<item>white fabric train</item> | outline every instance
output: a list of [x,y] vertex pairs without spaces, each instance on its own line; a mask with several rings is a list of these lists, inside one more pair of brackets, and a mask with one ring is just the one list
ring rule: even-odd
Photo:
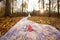
[[[23,18],[14,25],[5,35],[0,38],[0,40],[60,40],[60,31],[59,31],[52,26],[43,24],[39,24],[34,22],[27,19],[29,17],[24,17],[26,18]],[[27,27],[28,25],[31,25],[33,29],[30,33],[27,29]]]

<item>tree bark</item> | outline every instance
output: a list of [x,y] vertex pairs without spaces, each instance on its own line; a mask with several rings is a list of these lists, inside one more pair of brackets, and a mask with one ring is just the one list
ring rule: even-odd
[[51,1],[49,0],[49,18],[51,16],[50,9],[51,5]]
[[23,13],[23,0],[22,1],[22,15]]
[[5,16],[10,16],[10,5],[9,0],[6,0],[6,5],[5,12]]
[[58,10],[58,15],[56,16],[59,16],[59,0],[57,0]]
[[44,8],[44,0],[43,1],[43,10]]

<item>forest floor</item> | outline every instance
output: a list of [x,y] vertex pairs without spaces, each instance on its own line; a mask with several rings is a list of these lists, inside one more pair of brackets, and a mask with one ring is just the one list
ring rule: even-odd
[[[13,26],[21,19],[24,17],[22,16],[18,16],[20,17],[11,17],[13,18],[8,17],[0,18],[0,38],[2,36]],[[33,16],[30,18],[28,19],[30,20],[40,24],[46,24],[51,25],[60,31],[60,18],[56,17],[41,17],[37,16]]]

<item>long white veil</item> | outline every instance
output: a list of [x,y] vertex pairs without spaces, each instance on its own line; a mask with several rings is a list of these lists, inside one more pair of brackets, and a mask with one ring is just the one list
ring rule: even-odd
[[[55,28],[52,26],[43,24],[39,24],[32,21],[28,20],[29,17],[31,17],[30,13],[27,17],[23,18],[14,25],[5,35],[0,38],[0,40],[49,40],[47,39],[52,40],[60,40],[60,31],[59,31]],[[27,29],[27,27],[28,25],[31,25],[33,29],[30,33]]]

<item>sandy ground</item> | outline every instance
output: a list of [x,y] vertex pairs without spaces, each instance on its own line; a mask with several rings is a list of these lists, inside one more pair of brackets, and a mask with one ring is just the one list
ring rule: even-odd
[[[19,16],[21,17],[15,17],[9,18],[11,17],[0,18],[0,37],[4,35],[12,26],[16,24],[19,20],[23,18],[24,17]],[[40,24],[48,24],[53,26],[59,30],[60,30],[60,18],[54,17],[41,17],[33,16],[30,18],[28,19],[30,20]]]

